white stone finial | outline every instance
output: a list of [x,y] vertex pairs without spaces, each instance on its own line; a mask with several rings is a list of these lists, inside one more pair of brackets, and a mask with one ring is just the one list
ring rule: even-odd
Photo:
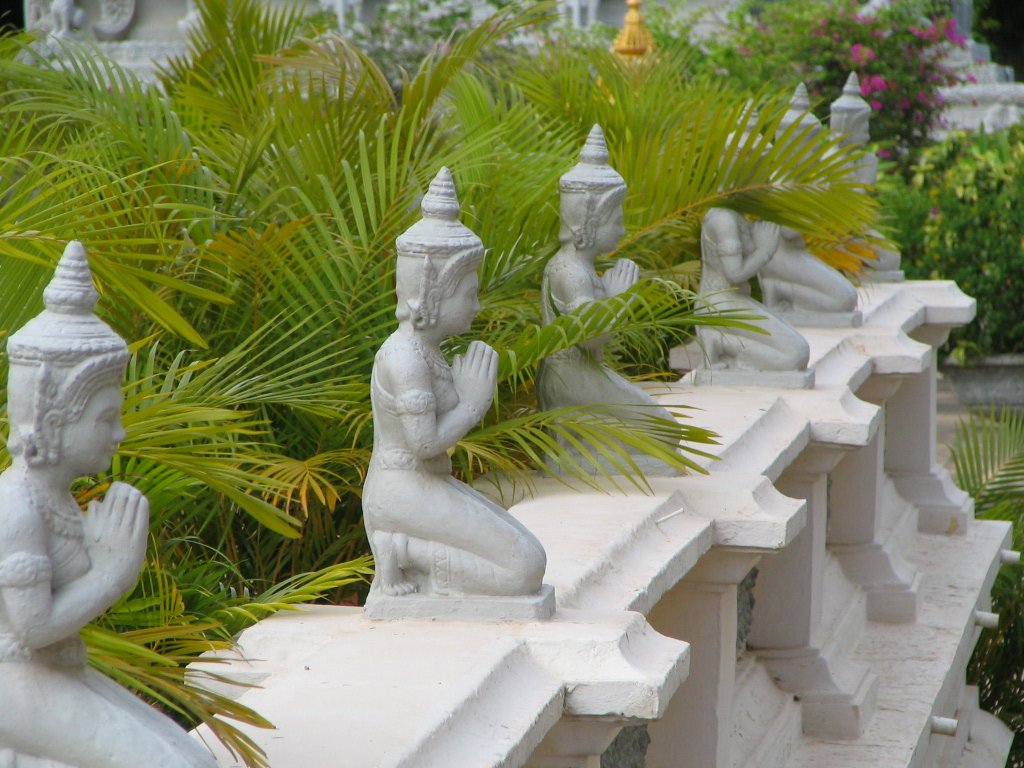
[[801,82],[797,86],[791,99],[790,104],[792,109],[803,111],[809,110],[810,106],[810,101],[808,92],[805,83]]
[[856,72],[851,72],[843,88],[842,95],[830,105],[830,129],[834,133],[843,135],[843,144],[862,146],[870,140],[870,128],[871,106],[861,96],[859,80]]
[[792,126],[797,125],[803,129],[794,129],[790,139],[797,141],[803,146],[815,136],[821,133],[823,129],[819,120],[810,110],[810,99],[805,85],[801,82],[797,87],[791,99],[789,108],[781,120],[775,135],[776,141]]
[[435,264],[440,260],[471,251],[476,254],[477,262],[483,255],[483,245],[478,236],[458,220],[460,208],[453,176],[447,167],[442,167],[431,182],[421,202],[422,217],[395,240],[399,256],[418,259],[430,258]]
[[421,204],[422,213],[425,218],[436,218],[455,222],[460,211],[460,206],[452,174],[447,167],[442,167],[430,184]]
[[600,126],[595,124],[589,133],[581,150],[578,163],[561,177],[559,184],[560,192],[571,193],[575,192],[586,193],[600,190],[625,189],[625,182],[621,175],[608,164],[609,154],[603,130]]
[[603,130],[600,125],[595,124],[589,133],[580,154],[580,162],[595,165],[604,165],[608,163],[609,159],[609,154]]
[[853,70],[849,75],[843,89],[843,95],[850,96],[855,96],[859,97],[861,94],[860,90],[859,75]]
[[91,271],[83,245],[78,241],[70,241],[66,247],[57,265],[54,275],[43,294],[46,309],[53,312],[68,314],[91,314],[99,296],[93,284]]

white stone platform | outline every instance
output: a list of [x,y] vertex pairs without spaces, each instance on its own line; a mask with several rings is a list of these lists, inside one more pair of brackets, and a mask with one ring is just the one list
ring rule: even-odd
[[[570,488],[550,479],[538,479],[532,496],[511,509],[544,543],[558,608],[548,622],[368,621],[358,609],[321,607],[275,616],[242,633],[239,650],[252,661],[211,668],[262,686],[245,691],[240,698],[278,726],[278,731],[250,731],[276,768],[318,766],[527,766],[531,768],[591,768],[623,725],[649,722],[648,768],[771,766],[1001,766],[1008,748],[1005,728],[977,708],[976,693],[965,685],[964,668],[978,635],[975,612],[984,610],[1010,526],[973,520],[973,506],[935,459],[935,353],[950,328],[971,320],[975,305],[951,283],[910,281],[860,288],[860,327],[799,328],[809,340],[815,385],[809,389],[674,385],[650,388],[663,405],[687,405],[694,421],[721,434],[718,460],[706,460],[707,476],[650,479],[650,492]],[[752,613],[738,612],[755,566]],[[217,747],[221,766],[239,764]]]

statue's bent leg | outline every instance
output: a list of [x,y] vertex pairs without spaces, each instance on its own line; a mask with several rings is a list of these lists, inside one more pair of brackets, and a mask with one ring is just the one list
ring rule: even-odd
[[0,665],[0,691],[35,690],[32,703],[20,695],[4,701],[22,701],[17,706],[6,707],[0,726],[0,743],[19,755],[16,766],[49,766],[53,762],[81,768],[212,768],[215,764],[210,754],[179,727],[124,689],[91,669],[72,667],[59,667],[33,662],[5,662]]

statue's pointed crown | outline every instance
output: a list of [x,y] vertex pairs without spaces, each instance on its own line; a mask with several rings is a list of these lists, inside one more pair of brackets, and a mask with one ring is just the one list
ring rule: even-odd
[[864,143],[869,140],[869,128],[871,112],[871,107],[861,95],[859,80],[857,72],[851,72],[843,88],[842,95],[831,104],[830,111],[830,129],[835,133],[847,134],[851,142]]
[[609,154],[602,127],[595,124],[589,133],[580,154],[578,163],[560,178],[559,187],[562,192],[605,191],[626,186],[623,177],[608,164]]
[[452,174],[447,167],[442,167],[430,184],[421,202],[422,217],[395,240],[399,256],[422,258],[429,256],[432,260],[441,259],[470,250],[477,250],[483,256],[483,244],[478,236],[458,220],[460,206]]
[[775,135],[777,137],[791,126],[798,125],[803,127],[794,129],[794,131],[801,132],[806,131],[808,136],[813,135],[823,130],[821,123],[818,119],[810,110],[810,99],[805,84],[801,82],[796,88],[790,102],[789,108],[781,120]]
[[92,275],[84,248],[79,241],[71,241],[66,247],[50,282],[43,293],[45,310],[8,338],[7,349],[11,364],[40,364],[44,362],[70,366],[94,356],[112,355],[111,364],[123,367],[128,357],[127,344],[108,325],[93,313],[99,295],[93,284]]

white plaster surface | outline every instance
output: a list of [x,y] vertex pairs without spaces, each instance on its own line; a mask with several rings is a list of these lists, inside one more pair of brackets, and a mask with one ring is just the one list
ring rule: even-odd
[[[865,766],[997,766],[1008,745],[1005,732],[978,710],[963,674],[979,630],[975,612],[988,610],[988,592],[1009,538],[1007,524],[973,521],[973,505],[961,501],[934,456],[934,351],[949,329],[972,318],[975,304],[951,283],[872,283],[859,289],[860,328],[806,328],[814,388],[690,386],[687,380],[649,390],[661,404],[698,407],[694,417],[721,435],[720,459],[701,461],[709,475],[651,478],[649,494],[621,481],[599,490],[570,488],[552,479],[537,479],[531,496],[511,506],[510,513],[535,533],[549,555],[545,581],[556,589],[557,609],[549,622],[367,621],[357,609],[319,608],[262,622],[241,636],[241,651],[255,660],[230,670],[264,687],[243,692],[242,699],[279,725],[278,732],[252,732],[277,768],[331,766],[527,766],[533,768],[596,767],[600,753],[623,724],[663,717],[651,727],[650,768]],[[760,570],[751,639],[772,638],[760,651],[735,652],[737,586],[756,563]],[[957,536],[924,523],[956,513]],[[932,732],[935,717],[957,721],[949,736]],[[829,539],[829,515],[838,515],[833,538]],[[218,752],[221,766],[237,764]]]

